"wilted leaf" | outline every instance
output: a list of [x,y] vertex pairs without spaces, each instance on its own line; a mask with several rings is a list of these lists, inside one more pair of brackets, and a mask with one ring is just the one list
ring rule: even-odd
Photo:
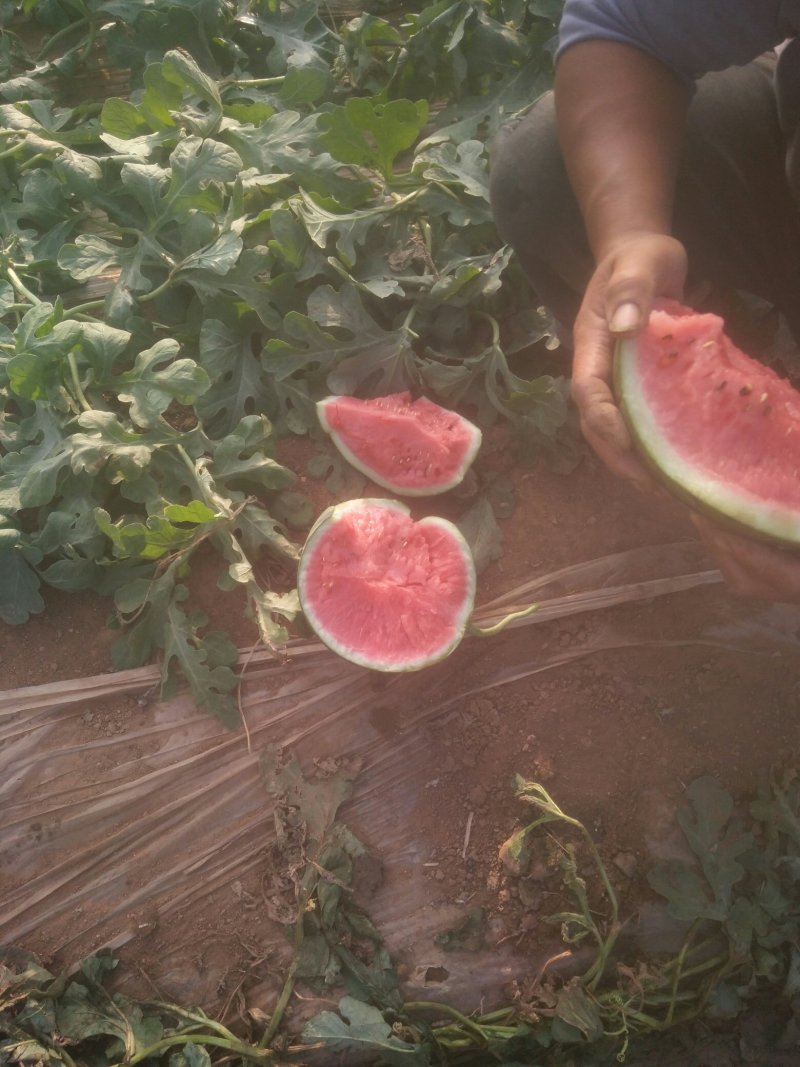
[[555,1010],[556,1017],[579,1031],[588,1042],[598,1041],[603,1035],[604,1028],[597,1004],[588,994],[579,979],[573,979],[558,992]]
[[485,946],[485,942],[488,916],[484,908],[478,908],[471,912],[466,919],[453,928],[437,933],[434,938],[435,943],[447,952],[456,951],[477,952],[482,950]]
[[310,849],[315,850],[320,847],[334,823],[339,807],[350,797],[358,766],[334,766],[329,773],[318,771],[314,777],[309,778],[305,776],[297,759],[293,757],[283,757],[276,746],[268,746],[262,754],[260,765],[261,773],[267,790],[282,807],[280,817],[287,826],[304,826]]
[[477,573],[482,573],[487,566],[502,557],[502,532],[495,518],[493,507],[487,496],[480,496],[475,502],[459,519],[457,524],[468,544],[472,553]]
[[303,1040],[310,1043],[322,1042],[333,1051],[347,1050],[379,1053],[386,1065],[407,1065],[417,1067],[428,1067],[431,1061],[425,1046],[409,1045],[396,1036],[378,1009],[349,996],[343,998],[339,1004],[340,1016],[330,1012],[322,1012],[307,1022],[303,1032]]

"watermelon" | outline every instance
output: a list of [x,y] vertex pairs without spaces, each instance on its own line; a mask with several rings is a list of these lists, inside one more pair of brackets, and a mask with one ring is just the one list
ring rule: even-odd
[[460,531],[451,522],[435,516],[414,521],[404,503],[389,500],[359,499],[331,506],[320,517],[309,534],[299,563],[298,590],[303,611],[311,627],[329,648],[352,662],[381,671],[407,671],[425,667],[448,655],[462,640],[473,609],[477,578],[471,552]]
[[620,405],[637,445],[657,475],[685,501],[745,533],[785,545],[800,546],[800,393],[772,370],[740,351],[725,334],[723,320],[714,314],[699,314],[670,301],[654,309],[645,330],[639,336],[618,343],[615,361],[615,382]]
[[317,408],[320,424],[346,459],[376,484],[402,496],[420,496],[442,493],[461,483],[481,444],[481,431],[465,418],[423,397],[413,398],[408,391],[368,400],[345,396],[331,396],[318,402]]

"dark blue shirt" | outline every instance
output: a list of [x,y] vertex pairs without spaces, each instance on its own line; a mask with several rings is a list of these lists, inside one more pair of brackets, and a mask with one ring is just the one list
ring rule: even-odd
[[706,72],[744,64],[800,32],[800,0],[566,0],[559,33],[559,54],[576,43],[591,39],[606,39],[630,44],[655,56],[685,81],[690,82]]

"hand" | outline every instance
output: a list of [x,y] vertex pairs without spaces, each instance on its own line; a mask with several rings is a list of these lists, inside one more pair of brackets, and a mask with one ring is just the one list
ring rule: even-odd
[[723,527],[702,515],[692,514],[692,519],[703,540],[714,556],[728,584],[734,592],[741,596],[752,597],[775,602],[800,603],[800,552],[783,549],[736,534]]
[[631,439],[613,395],[612,380],[614,347],[619,338],[633,336],[646,324],[654,299],[661,297],[681,299],[686,272],[686,252],[678,241],[665,235],[645,233],[630,236],[621,241],[599,263],[590,281],[574,327],[574,354],[572,394],[579,411],[583,434],[594,450],[610,469],[646,491],[656,491],[656,484],[635,453]]

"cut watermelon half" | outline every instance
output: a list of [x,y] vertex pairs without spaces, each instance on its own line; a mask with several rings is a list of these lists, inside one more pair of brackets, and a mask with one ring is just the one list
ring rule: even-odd
[[671,302],[653,310],[647,327],[638,337],[619,343],[615,363],[615,381],[620,405],[640,450],[663,481],[689,503],[751,534],[783,544],[800,546],[800,394],[774,371],[741,352],[725,334],[723,320],[712,314],[699,314]]
[[407,671],[423,668],[447,656],[462,640],[474,606],[476,574],[470,549],[459,530],[447,520],[433,516],[414,522],[406,506],[396,501],[361,499],[338,504],[326,510],[311,530],[301,556],[298,575],[298,591],[305,616],[313,630],[328,647],[351,662],[380,671]]
[[481,430],[465,418],[423,397],[414,399],[408,391],[368,400],[345,396],[331,396],[317,403],[319,422],[343,456],[376,484],[403,496],[420,496],[442,493],[460,484],[476,455],[481,443]]

